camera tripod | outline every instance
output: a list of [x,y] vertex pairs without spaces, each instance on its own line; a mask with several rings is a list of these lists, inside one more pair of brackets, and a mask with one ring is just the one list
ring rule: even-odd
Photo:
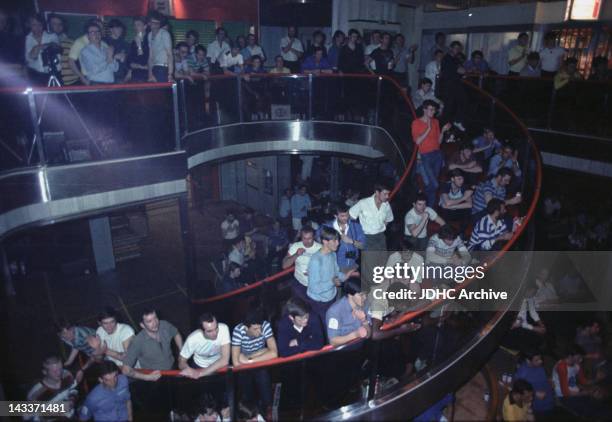
[[[73,111],[84,130],[90,143],[94,146],[99,155],[103,155],[101,150],[95,141],[89,129],[80,114],[67,94],[62,94]],[[63,87],[61,81],[56,72],[52,70],[49,75],[47,87]],[[49,95],[46,95],[43,100],[40,113],[38,117],[36,125],[40,127],[46,108]],[[37,140],[37,133],[34,131],[33,139],[27,162],[30,164],[34,150],[37,141],[42,142],[42,140]]]

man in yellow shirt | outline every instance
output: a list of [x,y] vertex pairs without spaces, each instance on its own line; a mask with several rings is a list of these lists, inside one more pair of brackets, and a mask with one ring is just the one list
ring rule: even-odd
[[518,39],[518,43],[508,51],[508,60],[509,70],[508,75],[513,76],[519,76],[521,71],[525,67],[527,60],[527,56],[529,52],[528,48],[528,44],[529,38],[528,34],[523,32],[519,34]]
[[532,411],[533,389],[530,383],[522,379],[519,379],[514,382],[512,389],[505,398],[503,404],[503,420],[509,422],[535,421]]

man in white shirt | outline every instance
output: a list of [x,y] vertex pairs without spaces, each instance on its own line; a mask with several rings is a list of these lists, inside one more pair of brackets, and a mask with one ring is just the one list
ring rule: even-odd
[[310,227],[306,226],[301,229],[300,234],[301,240],[290,245],[287,254],[282,263],[282,268],[285,269],[295,265],[294,274],[294,279],[292,282],[292,291],[294,297],[299,297],[307,302],[308,275],[307,271],[310,260],[313,255],[323,246],[314,240],[314,230]]
[[[230,353],[231,349],[230,344],[231,340],[228,326],[223,323],[219,323],[214,315],[210,313],[204,313],[198,318],[202,329],[197,329],[188,336],[180,352],[178,365],[182,375],[190,378],[195,379],[214,374],[219,369],[223,368],[229,364]],[[188,362],[193,356],[193,365],[190,366]]]
[[464,243],[456,233],[452,226],[448,225],[444,225],[437,234],[434,234],[430,239],[426,251],[426,257],[425,261],[429,264],[451,265],[455,266],[466,265],[470,262],[471,257]]
[[441,226],[443,226],[447,223],[431,208],[427,206],[427,196],[423,193],[419,193],[417,196],[412,209],[406,213],[404,220],[404,235],[412,244],[414,250],[421,251],[426,249],[428,240],[427,227],[429,221],[434,221]]
[[232,47],[230,51],[222,56],[221,63],[221,67],[225,75],[236,75],[242,73],[243,71],[244,60],[239,47],[237,44]]
[[[257,42],[256,36],[253,34],[249,34],[247,37],[247,45],[244,49],[248,50],[249,56],[248,61],[250,65],[250,60],[255,56],[259,56],[261,59],[262,65],[265,63],[266,59],[265,53],[261,47]],[[245,58],[244,56],[243,54],[243,58]]]
[[544,46],[540,51],[541,75],[545,78],[553,78],[560,68],[566,53],[565,49],[562,48],[555,45],[555,36],[552,32],[545,35],[544,42]]
[[222,73],[222,59],[224,55],[230,52],[230,47],[226,40],[226,30],[222,27],[220,27],[215,30],[216,39],[208,45],[207,50],[207,56],[209,60],[212,67],[212,74],[218,74]]
[[232,212],[229,212],[224,220],[221,224],[221,228],[223,239],[227,241],[231,241],[235,239],[239,236],[240,232],[240,225],[238,220],[237,220]]
[[437,80],[440,73],[442,59],[444,56],[443,50],[437,49],[434,55],[434,59],[426,65],[425,70],[425,77],[432,81],[432,85],[431,89],[434,94]]
[[284,61],[285,66],[290,69],[292,74],[300,73],[300,59],[304,53],[304,49],[301,41],[297,37],[297,28],[294,26],[289,26],[287,32],[287,36],[281,39],[280,43],[281,55]]
[[25,60],[29,77],[33,85],[47,85],[49,68],[43,64],[42,56],[44,51],[54,44],[59,48],[60,42],[56,34],[49,33],[44,30],[44,23],[39,16],[34,15],[29,18],[30,32],[26,37],[25,42]]
[[149,82],[168,82],[173,80],[174,68],[174,56],[172,46],[172,42],[170,34],[162,27],[164,23],[165,19],[159,12],[153,12],[149,18],[149,26],[151,30],[148,36],[149,52],[149,60],[148,64],[149,76]]
[[372,70],[376,70],[376,66],[374,62],[371,57],[372,52],[377,49],[381,46],[381,32],[377,30],[372,32],[370,38],[370,42],[364,49],[364,53],[365,63],[366,67]]
[[374,185],[374,194],[370,197],[362,199],[349,209],[349,213],[352,219],[359,219],[364,232],[366,240],[365,245],[365,249],[371,251],[383,251],[387,250],[385,233],[387,224],[394,220],[393,212],[389,203],[390,188],[382,183],[378,183]]
[[123,364],[123,359],[130,344],[135,334],[133,329],[129,325],[117,322],[117,317],[115,312],[112,308],[108,307],[98,316],[98,321],[99,327],[96,332],[96,336],[90,345],[96,350],[94,355],[103,356],[108,360],[114,361],[120,368]]

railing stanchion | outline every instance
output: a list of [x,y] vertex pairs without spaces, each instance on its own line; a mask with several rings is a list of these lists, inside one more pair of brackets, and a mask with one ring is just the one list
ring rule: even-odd
[[556,99],[556,90],[553,82],[551,93],[549,106],[548,110],[547,121],[546,125],[547,129],[551,129],[552,127],[552,121],[554,112],[554,108]]
[[307,120],[313,120],[313,74],[309,74],[308,77],[308,113]]
[[180,133],[179,110],[178,105],[178,89],[177,84],[175,81],[172,85],[173,110],[174,117],[175,135],[175,148],[177,151],[181,149],[180,140],[181,140]]
[[492,98],[491,101],[491,107],[489,119],[489,128],[492,130],[496,130],[494,129],[495,121],[495,113],[496,103],[494,98]]
[[376,104],[374,120],[374,125],[377,126],[379,125],[379,113],[380,105],[381,93],[382,77],[378,77],[377,79],[376,100]]
[[304,413],[306,398],[306,376],[307,378],[306,364],[307,360],[303,359],[300,363],[300,367],[301,371],[300,376],[301,377],[300,382],[300,416],[298,420],[303,421],[305,416]]
[[187,111],[186,93],[185,84],[185,80],[182,79],[180,82],[181,96],[181,103],[183,122],[183,135],[184,135],[189,132],[188,118]]
[[40,127],[38,123],[38,115],[35,100],[34,94],[30,88],[27,93],[28,97],[28,101],[29,109],[34,131],[34,138],[32,148],[28,156],[28,165],[30,165],[33,148],[36,146],[39,157],[39,163],[42,167],[46,162],[44,154],[44,147],[43,149]]
[[381,341],[372,341],[371,348],[372,353],[371,354],[372,359],[370,375],[369,374],[367,401],[374,399],[376,391],[377,377],[378,373],[379,359],[381,347]]
[[241,80],[241,76],[237,74],[236,78],[237,86],[237,102],[238,110],[239,122],[244,122],[243,110],[242,105],[243,102],[242,97]]
[[228,401],[228,405],[230,413],[230,420],[233,421],[235,420],[236,410],[236,383],[234,378],[235,376],[231,366],[228,366],[225,379],[226,383],[226,388]]

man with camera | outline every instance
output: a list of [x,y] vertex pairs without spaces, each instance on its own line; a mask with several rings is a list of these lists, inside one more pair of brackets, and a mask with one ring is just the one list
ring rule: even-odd
[[25,43],[25,58],[29,79],[32,85],[39,86],[47,85],[49,80],[49,73],[52,71],[51,66],[57,66],[59,63],[58,55],[61,56],[62,51],[56,34],[47,33],[44,29],[44,21],[39,15],[32,15],[29,19],[30,33],[26,36]]
[[[323,224],[323,226],[329,227],[337,231],[340,235],[340,243],[337,252],[337,262],[341,272],[358,268],[357,261],[360,255],[360,250],[365,246],[365,235],[359,222],[355,220],[350,220],[349,207],[343,203],[336,206],[335,219]],[[317,238],[320,238],[321,229],[318,229]]]

